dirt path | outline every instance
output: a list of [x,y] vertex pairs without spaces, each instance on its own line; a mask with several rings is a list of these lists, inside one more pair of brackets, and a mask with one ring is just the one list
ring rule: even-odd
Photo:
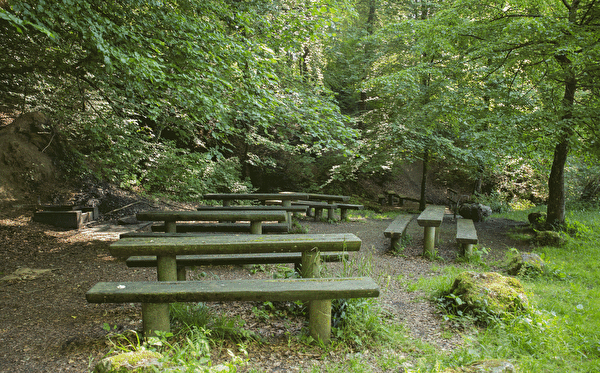
[[[118,232],[137,228],[105,225],[87,229],[65,231],[30,221],[31,211],[2,211],[0,221],[0,277],[9,275],[20,269],[19,278],[0,282],[0,372],[86,372],[89,365],[96,362],[108,351],[103,324],[116,325],[118,331],[141,329],[139,305],[98,305],[86,303],[84,293],[98,281],[138,280],[154,280],[156,276],[154,269],[128,269],[123,262],[114,260],[108,253],[109,244],[118,238]],[[359,254],[372,262],[373,276],[388,283],[380,300],[397,320],[406,324],[412,335],[435,344],[448,351],[461,342],[457,335],[449,339],[441,338],[444,327],[442,319],[431,304],[422,300],[420,294],[406,291],[406,284],[421,277],[435,275],[432,265],[439,267],[454,260],[457,249],[453,239],[455,232],[451,215],[447,215],[443,225],[439,252],[444,261],[431,262],[422,258],[422,229],[413,221],[409,227],[409,233],[413,238],[411,245],[399,256],[392,256],[388,251],[389,241],[382,236],[390,220],[365,219],[335,224],[321,222],[301,221],[310,233],[325,233],[348,232],[356,234],[363,241],[363,248]],[[311,357],[276,347],[286,331],[274,326],[261,326],[259,332],[263,332],[272,343],[263,345],[261,350],[249,351],[250,363],[262,367],[267,371],[292,371],[299,366],[312,366],[319,357],[318,353]],[[491,258],[500,258],[509,247],[525,249],[505,234],[518,224],[509,220],[493,218],[483,223],[476,223],[481,245],[491,249]],[[239,267],[212,268],[205,269],[213,276],[226,277],[250,276],[249,271]],[[50,270],[42,273],[26,272],[25,268]]]

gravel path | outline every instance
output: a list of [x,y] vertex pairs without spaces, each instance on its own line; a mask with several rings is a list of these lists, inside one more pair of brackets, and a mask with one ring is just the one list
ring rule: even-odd
[[[0,372],[85,372],[91,364],[107,353],[105,323],[116,327],[115,332],[140,329],[140,305],[87,304],[84,293],[98,281],[156,280],[155,269],[131,269],[108,255],[108,245],[118,238],[118,232],[138,228],[109,225],[102,225],[76,231],[63,231],[31,221],[31,212],[3,212],[0,216],[0,277],[28,268],[50,270],[39,274],[25,273],[18,280],[0,281]],[[454,242],[455,225],[451,215],[447,215],[442,227],[439,254],[443,260],[429,261],[421,258],[423,229],[413,220],[408,229],[412,241],[399,256],[389,253],[389,240],[382,235],[391,219],[358,219],[334,224],[301,220],[309,233],[355,233],[362,241],[361,252],[351,254],[351,261],[358,269],[368,269],[382,288],[381,302],[393,320],[405,324],[411,336],[429,342],[443,350],[451,350],[461,343],[460,334],[450,332],[433,305],[423,299],[423,293],[407,291],[407,286],[420,278],[437,275],[445,263],[452,263],[458,251]],[[292,317],[262,322],[253,318],[252,305],[226,303],[213,305],[215,309],[231,315],[239,315],[247,321],[246,327],[263,336],[268,343],[253,344],[248,348],[250,365],[271,372],[297,371],[301,367],[311,367],[323,358],[318,349],[310,350],[288,337],[300,333],[304,319]],[[491,219],[484,223],[476,223],[481,244],[493,249],[490,257],[501,257],[506,250],[519,244],[508,239],[505,233],[519,224],[503,219]],[[193,276],[200,274],[225,278],[231,277],[270,276],[269,273],[252,273],[243,267],[199,268]],[[215,360],[226,356],[226,343],[220,351],[215,351]],[[329,354],[326,359],[344,359],[345,352],[341,355]],[[331,271],[339,270],[340,264],[329,264]]]

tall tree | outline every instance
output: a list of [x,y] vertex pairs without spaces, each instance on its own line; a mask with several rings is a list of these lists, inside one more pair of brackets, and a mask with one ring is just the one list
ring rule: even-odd
[[[589,145],[597,144],[600,125],[598,121],[600,78],[597,61],[600,56],[600,3],[595,0],[559,0],[527,1],[510,1],[498,6],[471,1],[455,1],[439,16],[454,25],[456,34],[463,52],[471,62],[470,68],[476,67],[486,69],[485,79],[503,90],[495,92],[499,105],[512,108],[510,119],[505,116],[503,126],[513,128],[521,132],[520,142],[545,143],[552,147],[553,158],[548,183],[549,190],[547,223],[554,226],[562,226],[565,221],[565,188],[564,174],[569,152],[572,148],[591,150]],[[515,134],[511,129],[507,133]]]

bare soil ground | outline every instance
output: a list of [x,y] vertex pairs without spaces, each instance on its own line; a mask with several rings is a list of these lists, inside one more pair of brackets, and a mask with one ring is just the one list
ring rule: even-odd
[[[0,282],[0,372],[86,372],[109,351],[104,323],[117,326],[116,332],[141,329],[140,306],[132,304],[87,304],[84,293],[98,281],[156,280],[155,269],[131,269],[108,254],[109,244],[118,239],[119,232],[140,229],[139,225],[123,226],[111,221],[94,224],[80,230],[64,230],[34,222],[31,209],[13,207],[0,210],[0,277],[15,274],[17,278]],[[383,291],[380,299],[392,321],[404,323],[411,335],[449,351],[462,344],[461,333],[444,333],[448,328],[434,305],[424,299],[421,293],[407,291],[407,284],[420,278],[436,275],[438,268],[455,261],[457,250],[454,240],[455,225],[452,215],[448,214],[441,228],[439,255],[444,260],[430,261],[421,257],[423,230],[413,220],[408,231],[413,240],[401,255],[390,255],[389,240],[382,235],[390,220],[367,218],[333,224],[304,220],[300,223],[311,233],[351,232],[362,238],[362,252],[351,254],[366,257],[372,262],[373,276],[380,282]],[[302,317],[260,320],[251,311],[252,304],[214,304],[215,309],[244,318],[247,327],[261,337],[263,343],[250,343],[248,349],[249,367],[257,367],[267,372],[297,371],[320,363],[322,359],[344,359],[348,351],[335,351],[324,356],[321,349],[296,342],[304,321]],[[486,221],[476,224],[481,245],[490,249],[489,262],[501,259],[510,247],[525,251],[529,249],[526,243],[512,239],[510,234],[523,223],[493,217]],[[197,269],[209,278],[270,276],[263,272],[255,274],[242,267],[213,267]],[[221,342],[214,347],[215,362],[226,358],[227,342]],[[44,272],[28,271],[24,269],[49,270]]]

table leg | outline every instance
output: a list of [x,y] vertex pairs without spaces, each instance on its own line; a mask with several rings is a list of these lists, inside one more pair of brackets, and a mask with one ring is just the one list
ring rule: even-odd
[[262,222],[260,221],[253,221],[249,224],[251,224],[251,234],[258,234],[258,235],[262,234]]
[[177,272],[176,255],[166,256],[160,255],[162,256],[157,256],[157,272],[159,281],[177,281]]
[[[291,230],[292,230],[293,225],[292,222],[292,213],[291,211],[287,211],[286,213],[286,217],[288,225],[288,229]],[[291,200],[283,200],[282,202],[282,206],[285,207],[291,207]]]

